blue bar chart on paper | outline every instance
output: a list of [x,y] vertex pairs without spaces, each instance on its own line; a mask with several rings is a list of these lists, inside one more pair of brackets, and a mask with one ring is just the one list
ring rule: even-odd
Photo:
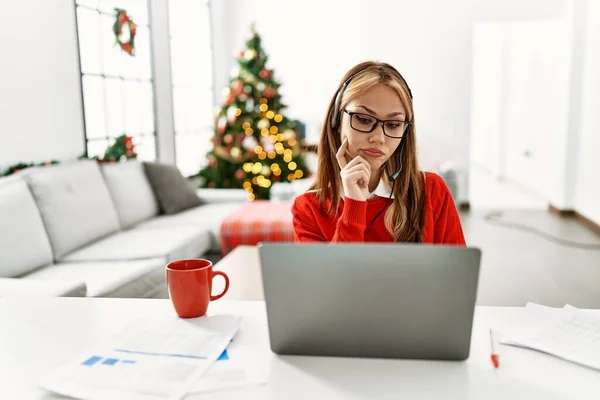
[[[75,398],[92,398],[102,400],[145,398],[180,398],[215,364],[220,364],[224,370],[232,361],[227,361],[230,357],[226,349],[239,328],[240,317],[229,315],[217,315],[199,319],[195,321],[184,321],[171,315],[163,318],[136,319],[108,340],[103,341],[50,372],[38,385],[45,390]],[[4,398],[0,389],[0,398]]]
[[113,366],[119,364],[134,364],[137,362],[134,360],[120,359],[116,358],[112,358],[102,357],[95,355],[90,357],[81,363],[81,365],[91,367],[97,365],[109,366]]

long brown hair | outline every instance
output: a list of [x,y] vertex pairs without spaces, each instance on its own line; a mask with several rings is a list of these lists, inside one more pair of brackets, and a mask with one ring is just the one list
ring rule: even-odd
[[[340,83],[340,87],[351,78],[342,95],[337,111],[339,120],[343,118],[341,114],[348,103],[359,97],[369,89],[378,84],[385,84],[396,91],[407,113],[406,118],[412,122],[405,133],[404,143],[398,147],[392,156],[382,167],[381,173],[389,190],[388,177],[396,172],[402,164],[402,169],[393,186],[393,200],[384,217],[386,228],[396,242],[422,242],[422,230],[424,190],[423,174],[419,170],[416,145],[414,113],[410,90],[399,72],[389,64],[369,61],[358,64],[347,72]],[[341,198],[341,187],[340,168],[335,155],[341,144],[340,131],[332,129],[330,123],[339,89],[331,100],[323,123],[318,150],[318,167],[315,183],[311,189],[316,190],[322,212],[326,214],[337,213]],[[329,199],[329,207],[325,206]]]

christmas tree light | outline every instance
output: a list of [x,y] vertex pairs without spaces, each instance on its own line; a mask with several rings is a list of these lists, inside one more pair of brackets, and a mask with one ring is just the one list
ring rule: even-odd
[[209,163],[197,174],[204,179],[203,187],[216,188],[242,188],[247,191],[249,200],[269,198],[269,190],[273,183],[279,181],[291,181],[305,176],[308,172],[303,152],[299,145],[296,131],[298,122],[286,118],[283,111],[287,107],[282,102],[279,93],[280,84],[275,80],[273,70],[267,67],[267,56],[262,47],[261,37],[252,28],[252,35],[246,44],[246,49],[239,53],[237,59],[238,65],[232,69],[232,76],[228,86],[221,91],[223,98],[222,106],[217,109],[215,120],[215,133],[212,141],[214,148],[207,155]]

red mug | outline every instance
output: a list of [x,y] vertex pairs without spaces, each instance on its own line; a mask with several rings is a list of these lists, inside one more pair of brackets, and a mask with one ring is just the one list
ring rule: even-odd
[[[173,261],[166,266],[166,278],[169,295],[178,316],[182,318],[193,318],[205,315],[210,301],[214,301],[222,297],[227,293],[229,286],[229,278],[223,271],[213,271],[213,265],[211,261],[204,259],[185,259],[183,260]],[[222,276],[225,280],[225,287],[221,294],[214,296],[212,294],[212,279],[218,275]]]

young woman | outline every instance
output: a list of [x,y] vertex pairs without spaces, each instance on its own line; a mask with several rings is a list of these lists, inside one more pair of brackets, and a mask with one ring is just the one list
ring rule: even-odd
[[421,172],[418,167],[412,94],[406,82],[397,70],[385,63],[365,62],[354,67],[345,76],[339,89],[330,103],[320,137],[318,167],[315,183],[311,189],[297,198],[292,209],[296,242],[403,242],[465,245],[462,227],[452,196],[445,182],[437,174]]

